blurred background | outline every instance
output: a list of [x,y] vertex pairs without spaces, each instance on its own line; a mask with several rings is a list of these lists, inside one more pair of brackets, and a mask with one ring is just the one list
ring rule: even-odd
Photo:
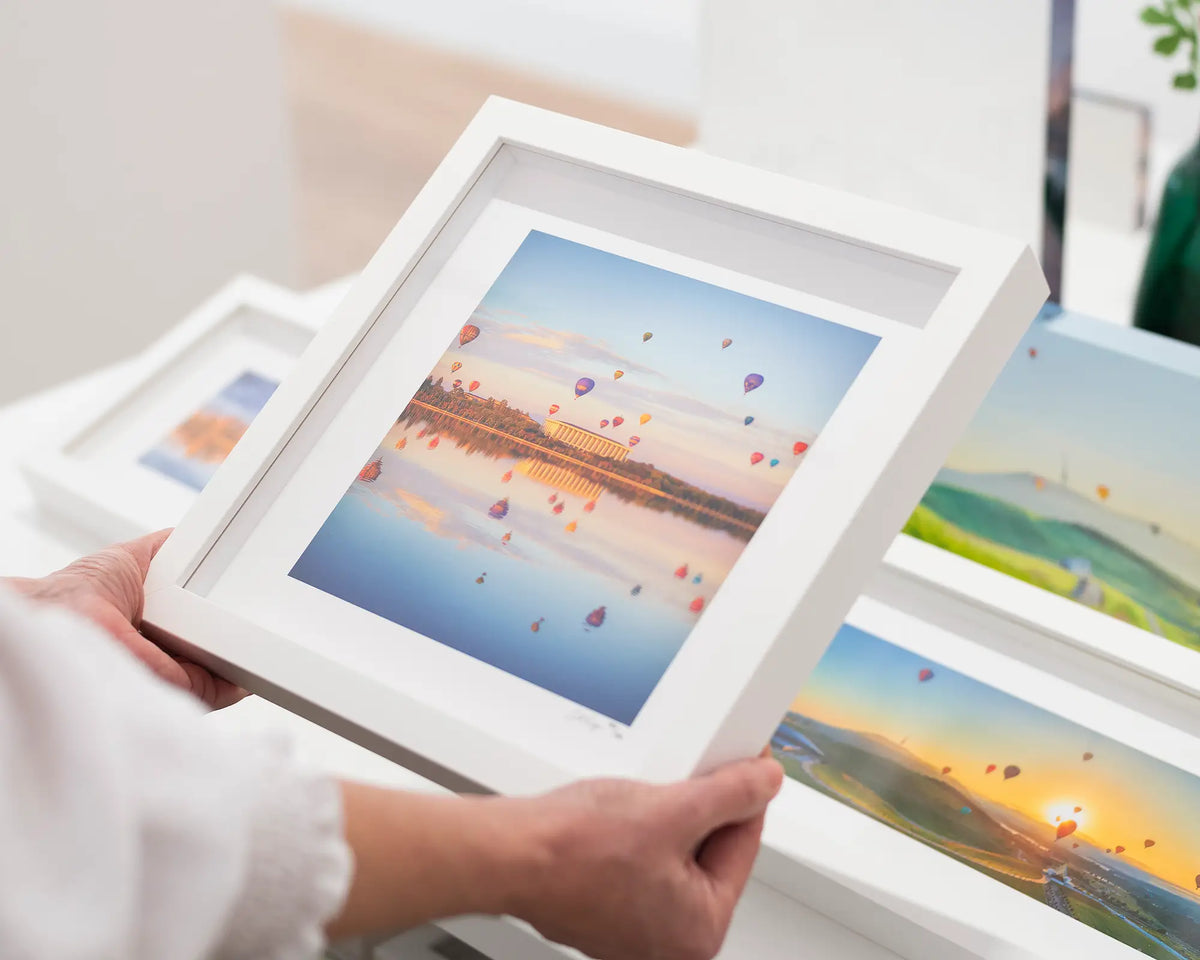
[[[1020,0],[991,6],[940,0],[845,5],[815,0],[444,0],[435,4],[394,0],[73,0],[10,0],[0,7],[0,111],[7,124],[0,158],[0,285],[4,298],[0,403],[138,351],[236,271],[305,289],[360,270],[483,99],[496,93],[678,144],[687,144],[1042,242],[1053,8],[1062,0]],[[1067,306],[1127,324],[1166,172],[1197,139],[1198,94],[1171,86],[1176,65],[1150,51],[1153,38],[1129,0],[1078,0],[1068,4],[1073,52],[1066,80],[1071,143],[1062,301]]]

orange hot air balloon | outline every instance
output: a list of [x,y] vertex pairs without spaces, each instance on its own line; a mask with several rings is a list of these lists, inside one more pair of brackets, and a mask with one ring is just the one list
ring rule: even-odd
[[462,362],[455,361],[451,366],[451,372],[457,372],[462,366]]
[[419,439],[424,438],[428,432],[428,428],[423,428],[417,432],[417,438]]
[[756,465],[764,459],[764,455],[760,452],[753,452],[750,457],[750,461],[751,465]]
[[540,628],[540,625],[544,622],[544,618],[539,618],[530,625],[530,630],[535,633],[539,632]]
[[1011,779],[1019,775],[1021,771],[1019,767],[1015,765],[1009,765],[1004,770],[1003,774],[1005,780]]
[[1096,493],[1102,502],[1107,500],[1110,494],[1110,489],[1107,485],[1099,484],[1096,488]]
[[428,449],[435,449],[438,445],[440,441],[440,437],[435,435],[430,441],[428,445]]
[[1055,819],[1055,821],[1056,823],[1061,821],[1062,820],[1061,816],[1057,816]]
[[1079,806],[1074,807],[1074,812],[1077,813],[1082,812],[1083,807]]
[[502,475],[501,480],[502,483],[507,483],[511,481],[514,471],[510,470]]
[[584,505],[583,510],[585,513],[589,513],[593,512],[596,506],[596,500],[591,500]]
[[483,584],[485,581],[486,573],[485,573],[476,578],[475,582],[478,584]]
[[1122,854],[1126,849],[1123,845],[1119,845],[1114,848],[1116,854]]
[[674,576],[681,579],[686,577],[688,572],[688,566],[685,564],[675,570]]
[[643,342],[649,341],[654,335],[650,332],[645,332],[642,337]]
[[1094,756],[1094,754],[1090,752],[1085,752],[1082,756],[1083,761],[1086,762],[1092,760]]
[[985,770],[985,774],[989,774],[995,771],[997,768],[995,764],[988,764]]
[[1144,842],[1144,848],[1148,849],[1156,845],[1156,841],[1152,839],[1146,839]]
[[935,674],[930,668],[924,668],[918,672],[918,681],[922,683],[926,682],[933,678]]
[[407,443],[407,438],[401,437],[393,447],[397,450],[402,450],[406,447]]
[[1036,489],[1040,491],[1045,489],[1046,485],[1046,481],[1044,477],[1038,476],[1034,478],[1034,484]]
[[942,768],[942,775],[944,776],[950,773],[952,768],[950,766],[946,766]]
[[689,610],[694,613],[699,613],[703,609],[704,601],[702,597],[696,597],[689,605]]
[[478,389],[480,385],[480,381],[476,380],[472,380],[469,385],[469,391],[473,392]]
[[1064,838],[1074,833],[1077,828],[1077,822],[1069,819],[1061,822],[1058,827],[1056,833],[1056,841]]
[[508,531],[501,537],[501,541],[504,543],[510,542],[512,537],[512,532]]
[[624,371],[619,369],[614,371],[613,378],[614,376],[614,380],[618,380],[624,376]]
[[809,445],[808,443],[801,441],[796,441],[793,446],[793,454],[798,455],[804,452],[808,449]]
[[559,405],[555,403],[550,405],[549,409],[549,413],[552,415],[556,413],[560,409]]
[[649,422],[652,418],[651,414],[645,413],[639,417],[639,424],[644,425]]
[[480,333],[480,329],[476,325],[468,323],[461,328],[459,336],[459,340],[460,346],[464,346],[478,337]]
[[733,342],[731,338],[725,338],[722,342],[721,346],[723,350],[724,349],[728,348]]
[[567,524],[565,528],[564,528],[566,532],[575,532],[577,528],[577,522],[573,520]]

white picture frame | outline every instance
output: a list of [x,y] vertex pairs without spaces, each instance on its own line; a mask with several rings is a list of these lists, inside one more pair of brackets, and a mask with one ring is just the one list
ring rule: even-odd
[[[892,544],[871,592],[882,600],[918,612],[921,618],[946,625],[975,623],[999,649],[1057,673],[1083,679],[1096,691],[1165,721],[1189,728],[1200,714],[1200,651],[1166,637],[1168,614],[1145,605],[1146,615],[1159,624],[1159,635],[1111,615],[1100,602],[1090,605],[1055,593],[903,532]],[[1172,522],[1192,512],[1177,460],[1191,427],[1171,407],[1200,396],[1200,350],[1156,335],[1068,312],[1039,321],[1026,337],[1032,356],[1022,346],[1010,362],[1015,366],[1045,362],[1055,340],[1063,346],[1077,345],[1107,359],[1113,385],[1112,405],[1140,418],[1137,454],[1129,457],[1145,475],[1132,480],[1083,469],[1112,457],[1112,451],[1091,451],[1090,463],[1063,466],[1064,477],[1049,475],[1039,481],[1051,495],[1072,495],[1081,504],[1087,503],[1086,486],[1100,478],[1116,486],[1111,507],[1092,502],[1093,512],[1115,516],[1111,526],[1098,526],[1101,535],[1196,589],[1200,562],[1194,530],[1181,540]],[[1031,451],[1045,446],[1044,436],[1056,429],[1046,409],[1021,423],[1008,408],[991,410],[986,399],[980,412],[997,422],[1004,416],[1017,445],[1028,443]],[[1156,497],[1161,525],[1133,540],[1129,531]],[[1046,516],[1087,527],[1084,508],[1074,514],[1049,511]],[[997,475],[1030,469],[999,458],[995,460]],[[1154,399],[1137,388],[1138,381],[1154,380],[1160,395]],[[1075,392],[1068,382],[1054,381],[1046,390]],[[1103,570],[1087,571],[1107,591]],[[1135,499],[1125,496],[1136,481],[1144,488]],[[1032,514],[1037,495],[1017,505]],[[1093,406],[1097,423],[1107,414]],[[1063,396],[1063,404],[1087,402]],[[1088,441],[1073,436],[1066,439],[1080,445]],[[1094,387],[1093,400],[1103,393]]]
[[[584,775],[609,773],[670,781],[758,751],[802,678],[816,662],[868,574],[1046,296],[1044,278],[1025,244],[503,100],[491,99],[476,116],[305,354],[160,552],[148,576],[145,627],[155,638],[296,711],[449,786],[513,793],[541,790]],[[825,322],[880,338],[799,470],[789,481],[628,724],[287,576],[399,410],[406,408],[461,327],[531,235],[579,247],[763,303],[818,312]],[[681,736],[677,717],[694,721]]]
[[178,425],[212,399],[241,372],[249,372],[278,383],[305,348],[325,315],[299,294],[248,274],[235,277],[129,363],[124,386],[104,403],[51,428],[45,442],[25,454],[19,465],[40,510],[65,520],[104,543],[119,542],[174,525],[189,508],[198,491],[193,486],[139,461]]

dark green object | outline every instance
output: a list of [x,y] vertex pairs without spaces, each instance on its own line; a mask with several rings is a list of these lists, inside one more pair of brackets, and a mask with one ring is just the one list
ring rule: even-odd
[[1200,141],[1183,156],[1170,173],[1160,205],[1157,223],[1148,252],[1135,306],[1134,326],[1200,346]]

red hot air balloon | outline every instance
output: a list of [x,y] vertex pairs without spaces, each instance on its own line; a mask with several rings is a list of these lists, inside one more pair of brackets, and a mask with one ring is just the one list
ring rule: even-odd
[[1126,849],[1123,845],[1119,845],[1114,848],[1115,854],[1122,854]]
[[689,610],[694,613],[698,613],[702,611],[704,604],[704,600],[700,597],[696,597],[689,605]]
[[586,623],[593,627],[598,627],[603,624],[606,616],[606,606],[600,606],[587,615],[586,619]]
[[1144,848],[1148,849],[1156,845],[1156,841],[1152,839],[1146,839],[1144,842]]
[[1058,827],[1056,833],[1056,841],[1064,838],[1070,835],[1076,831],[1077,827],[1076,821],[1068,819],[1061,822]]
[[502,475],[501,480],[502,483],[507,483],[511,481],[514,471],[510,470]]
[[686,563],[675,570],[674,575],[676,577],[682,579],[686,577],[688,572],[688,567]]
[[600,422],[601,429],[603,429],[610,425],[610,421],[607,419],[602,419]]
[[582,377],[577,382],[574,389],[576,399],[580,398],[590,392],[595,387],[595,381],[587,377]]
[[1021,771],[1019,767],[1015,765],[1009,765],[1004,770],[1003,774],[1005,780],[1011,779],[1019,775]]
[[462,386],[462,379],[455,379],[452,383],[452,388],[456,389]]
[[1031,347],[1028,350],[1028,355],[1032,358],[1036,358],[1038,354],[1037,348]]
[[455,361],[451,366],[451,372],[457,372],[462,366],[462,362]]
[[724,349],[728,348],[733,342],[731,338],[725,338],[722,342],[721,346],[723,350]]
[[552,512],[557,515],[561,514],[565,507],[565,503],[559,502],[552,508]]
[[476,325],[468,323],[461,328],[459,336],[459,342],[460,346],[464,346],[476,339],[480,335],[480,330]]
[[762,374],[752,373],[746,376],[744,380],[744,395],[759,388],[763,384],[764,380]]
[[557,502],[558,498],[558,494],[554,492],[548,499],[548,503],[553,504]]
[[796,441],[793,446],[793,454],[798,455],[806,451],[810,445],[802,441]]
[[927,682],[935,676],[934,672],[929,668],[924,668],[918,672],[918,681],[922,683]]
[[942,768],[942,775],[944,776],[950,773],[952,769],[949,765]]
[[560,406],[556,403],[550,405],[549,409],[549,413],[552,415],[558,412]]
[[623,424],[624,418],[620,416],[617,416],[612,419],[612,424],[614,427],[618,427]]
[[589,513],[593,512],[596,506],[596,500],[591,500],[584,505],[583,510],[585,513]]
[[438,445],[440,441],[440,437],[435,435],[430,441],[428,445],[428,449],[435,449]]
[[1094,754],[1090,752],[1085,752],[1082,756],[1083,761],[1086,762],[1092,760],[1094,756]]
[[764,459],[764,455],[760,452],[753,452],[750,457],[750,461],[751,465],[756,465]]
[[995,764],[988,764],[985,770],[985,774],[989,774],[995,771],[997,768]]
[[469,391],[472,392],[476,391],[480,385],[480,381],[476,380],[472,380],[469,385]]
[[530,630],[535,633],[539,632],[541,624],[544,622],[544,618],[539,618],[530,625]]

